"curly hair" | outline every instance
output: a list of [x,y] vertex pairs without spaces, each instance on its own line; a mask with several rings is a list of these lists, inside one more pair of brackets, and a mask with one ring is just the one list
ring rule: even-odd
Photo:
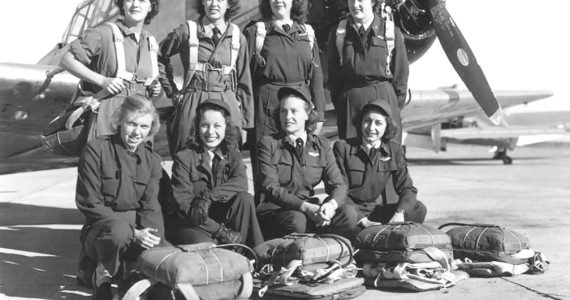
[[[150,0],[151,6],[151,10],[147,15],[144,20],[144,24],[149,25],[154,17],[159,13],[159,0]],[[115,0],[115,2],[119,9],[122,16],[126,15],[125,14],[123,7],[124,3],[125,0]]]
[[[224,15],[224,20],[228,21],[234,16],[238,13],[241,8],[239,1],[240,0],[227,0],[228,4],[227,10],[226,11]],[[205,8],[203,2],[203,0],[195,0],[193,7],[196,9],[200,17],[204,17],[206,15]]]
[[111,127],[114,132],[118,132],[120,130],[120,126],[124,121],[129,120],[150,114],[152,114],[153,118],[151,128],[147,137],[150,138],[158,132],[160,128],[160,123],[159,116],[154,106],[151,101],[145,97],[137,95],[133,95],[126,98],[123,102],[120,107],[117,108],[113,114],[112,119]]
[[365,106],[360,112],[358,116],[354,121],[354,125],[356,128],[358,137],[362,137],[362,121],[364,117],[368,112],[373,111],[378,112],[385,117],[386,121],[386,128],[381,140],[384,143],[388,143],[392,139],[398,134],[398,127],[392,117],[390,117],[382,110],[374,106]]
[[[306,20],[307,13],[308,7],[308,0],[292,0],[292,5],[290,13],[290,18],[300,24],[304,24]],[[261,0],[259,7],[260,12],[264,20],[272,20],[273,14],[271,7],[270,0]]]
[[224,139],[220,145],[224,151],[228,151],[230,144],[237,148],[238,140],[238,136],[237,127],[234,125],[228,112],[218,106],[210,104],[205,104],[199,106],[197,110],[196,115],[194,126],[194,134],[190,136],[188,141],[186,145],[194,147],[203,146],[203,143],[200,137],[200,124],[202,120],[203,113],[210,110],[219,111],[223,116],[226,122],[226,126],[225,135]]

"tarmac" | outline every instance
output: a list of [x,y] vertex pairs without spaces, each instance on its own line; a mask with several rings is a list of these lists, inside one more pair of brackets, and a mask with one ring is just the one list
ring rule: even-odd
[[[570,239],[570,184],[570,145],[554,145],[517,149],[510,154],[514,160],[513,165],[503,165],[501,161],[491,159],[487,148],[461,145],[448,145],[448,152],[436,154],[427,150],[408,149],[409,168],[415,184],[419,191],[418,198],[428,206],[427,224],[437,226],[447,222],[489,223],[502,225],[528,236],[535,250],[545,253],[551,263],[550,268],[545,274],[498,278],[470,278],[458,285],[444,290],[426,292],[382,291],[369,288],[359,299],[570,299]],[[74,204],[76,167],[53,170],[0,175],[0,299],[91,299],[90,290],[76,286],[75,273],[80,244],[78,239],[83,217]]]

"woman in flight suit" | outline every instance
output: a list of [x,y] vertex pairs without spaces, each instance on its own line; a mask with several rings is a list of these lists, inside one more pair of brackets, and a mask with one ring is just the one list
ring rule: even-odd
[[134,260],[142,250],[165,244],[163,219],[158,199],[159,181],[162,175],[161,158],[153,152],[151,145],[145,142],[159,130],[159,119],[152,104],[148,99],[138,96],[126,97],[113,117],[112,127],[118,132],[113,135],[103,136],[88,142],[80,158],[76,191],[76,205],[85,216],[85,223],[81,231],[82,255],[78,279],[88,282],[88,277],[94,270],[82,269],[90,260],[96,267],[93,276],[94,299],[112,299],[111,290],[111,281],[117,274],[124,260]]
[[[281,86],[306,86],[310,91],[310,99],[318,113],[315,134],[320,132],[324,119],[324,110],[325,100],[323,84],[323,78],[318,48],[312,28],[304,23],[307,10],[307,0],[262,0],[259,7],[263,20],[245,29],[245,34],[251,56],[251,70],[255,103],[255,128],[251,137],[248,132],[248,138],[251,148],[252,158],[257,158],[257,144],[263,136],[272,134],[278,131],[279,127],[278,114],[279,100],[277,96],[277,92]],[[252,159],[253,174],[256,182],[258,182],[258,159]],[[260,189],[256,184],[256,195]]]
[[[101,136],[113,134],[111,118],[113,114],[127,96],[136,95],[153,97],[158,95],[161,90],[161,84],[157,81],[158,73],[158,66],[156,60],[157,45],[153,36],[143,29],[143,25],[149,24],[159,9],[159,0],[116,0],[121,16],[117,21],[86,30],[80,38],[71,43],[68,51],[62,59],[61,64],[67,71],[81,79],[79,95],[84,96],[92,95],[100,101],[100,105],[91,116],[88,140]],[[114,43],[115,39],[123,40],[119,49]]]
[[221,100],[209,99],[199,104],[195,123],[195,135],[191,137],[185,149],[177,153],[173,156],[172,183],[174,200],[178,205],[178,222],[172,229],[168,228],[168,235],[175,243],[188,244],[215,240],[220,243],[243,243],[249,246],[254,247],[263,242],[261,230],[257,219],[253,197],[247,193],[248,185],[245,164],[236,143],[236,137],[232,129],[229,104]]
[[382,99],[390,104],[392,117],[400,130],[394,141],[401,143],[401,121],[400,110],[405,106],[409,68],[403,36],[397,27],[393,26],[389,13],[382,8],[380,12],[381,16],[375,13],[378,4],[372,4],[377,0],[348,0],[350,15],[335,28],[331,30],[328,43],[328,67],[329,73],[328,82],[334,106],[337,113],[337,119],[340,138],[347,138],[356,137],[357,129],[353,122],[358,116],[362,108],[366,103],[365,99]]
[[[258,145],[261,183],[261,203],[257,209],[266,238],[281,237],[289,233],[322,232],[334,233],[350,237],[351,231],[350,225],[356,223],[356,208],[344,204],[346,189],[333,155],[330,143],[327,138],[320,138],[312,133],[315,127],[316,113],[311,107],[309,90],[305,87],[283,87],[277,92],[280,100],[279,118],[282,129],[277,133],[262,138]],[[325,184],[325,190],[328,196],[321,205],[315,197],[314,187],[322,180]]]
[[[237,26],[228,20],[239,11],[239,0],[196,0],[199,17],[196,22],[192,21],[181,25],[172,32],[161,42],[159,56],[159,63],[161,75],[161,82],[167,95],[172,99],[175,107],[175,112],[168,131],[171,155],[183,148],[193,131],[194,120],[197,106],[206,99],[218,99],[226,102],[230,108],[233,124],[240,129],[253,128],[253,116],[254,112],[247,42]],[[174,82],[170,57],[179,54],[184,68],[184,86],[179,91]]]
[[[409,221],[423,223],[426,213],[426,208],[424,204],[416,199],[417,191],[408,172],[406,160],[404,159],[402,146],[398,143],[391,141],[398,130],[391,117],[391,107],[386,101],[376,100],[362,107],[362,112],[356,121],[358,125],[358,135],[354,138],[338,141],[332,148],[345,183],[349,187],[346,202],[354,204],[359,210],[357,224],[364,227],[380,223],[387,223]],[[385,189],[388,184],[393,184],[399,199],[395,205],[386,203]]]

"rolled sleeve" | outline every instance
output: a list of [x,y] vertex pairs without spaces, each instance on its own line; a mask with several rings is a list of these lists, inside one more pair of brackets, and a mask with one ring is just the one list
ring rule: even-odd
[[395,28],[395,38],[396,46],[394,50],[394,57],[391,68],[392,69],[393,77],[392,83],[395,93],[397,97],[398,106],[401,110],[404,106],[406,101],[407,94],[407,90],[409,71],[409,64],[404,39],[399,29]]
[[74,41],[70,44],[69,51],[75,58],[77,60],[85,65],[90,65],[94,57],[99,56],[101,52],[102,44],[102,35],[101,30],[98,26],[97,28],[86,29],[84,33],[81,37]]

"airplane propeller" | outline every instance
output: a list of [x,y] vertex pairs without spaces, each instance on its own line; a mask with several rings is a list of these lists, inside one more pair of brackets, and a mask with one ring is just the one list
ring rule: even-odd
[[504,124],[503,113],[499,103],[496,99],[484,74],[467,42],[446,8],[444,0],[428,0],[428,5],[431,15],[434,28],[442,46],[448,58],[458,74],[481,107],[485,113],[495,125]]

